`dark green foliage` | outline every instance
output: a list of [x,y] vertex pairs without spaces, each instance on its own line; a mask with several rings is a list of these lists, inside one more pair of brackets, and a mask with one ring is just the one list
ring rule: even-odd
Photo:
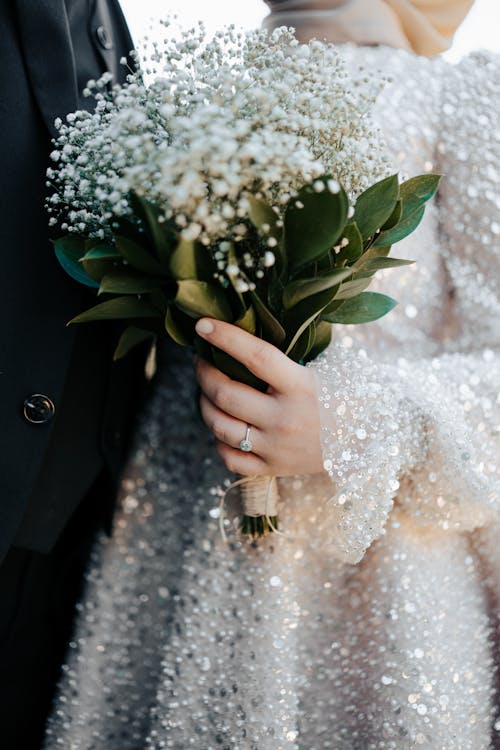
[[[280,215],[260,198],[248,198],[248,234],[243,242],[227,242],[227,264],[240,269],[249,289],[242,292],[233,275],[217,269],[214,253],[219,249],[181,238],[173,223],[164,220],[161,209],[139,195],[131,195],[134,219],[116,221],[114,241],[89,240],[71,235],[55,241],[55,252],[63,268],[76,280],[112,297],[78,316],[71,322],[84,322],[107,319],[125,319],[129,324],[115,352],[116,359],[126,354],[137,343],[154,334],[155,326],[180,344],[202,346],[195,333],[194,322],[203,315],[234,323],[278,347],[296,361],[310,361],[330,343],[332,323],[364,323],[387,314],[396,303],[391,298],[366,292],[376,271],[408,264],[412,261],[388,257],[393,244],[414,231],[424,212],[426,203],[436,192],[440,178],[436,175],[422,175],[400,185],[395,174],[372,186],[358,198],[353,218],[348,219],[348,200],[344,191],[330,192],[328,176],[302,188]],[[262,388],[240,364],[220,352],[204,349],[204,353],[231,377]],[[259,277],[256,273],[259,259],[270,245],[277,261]],[[249,268],[243,261],[243,254],[250,254],[256,262]],[[137,325],[137,319],[149,319],[149,325]]]

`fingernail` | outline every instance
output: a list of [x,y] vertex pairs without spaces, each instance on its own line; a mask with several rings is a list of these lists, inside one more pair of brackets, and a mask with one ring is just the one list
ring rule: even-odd
[[195,328],[198,334],[202,336],[208,335],[213,332],[214,328],[213,324],[207,319],[200,319],[196,324]]

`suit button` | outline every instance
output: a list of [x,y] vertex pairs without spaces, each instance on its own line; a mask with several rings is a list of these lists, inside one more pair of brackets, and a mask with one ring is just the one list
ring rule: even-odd
[[55,413],[55,406],[52,400],[48,397],[42,394],[33,394],[24,401],[24,407],[23,411],[25,419],[32,424],[45,424],[51,421]]
[[99,43],[103,49],[108,50],[113,49],[113,42],[110,34],[104,25],[99,25],[96,30],[96,36]]

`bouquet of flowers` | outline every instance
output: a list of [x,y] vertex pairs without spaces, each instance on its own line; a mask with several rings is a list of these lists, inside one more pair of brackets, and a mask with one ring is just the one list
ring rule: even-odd
[[[263,390],[267,387],[234,359],[200,339],[195,333],[195,321],[204,315],[230,322],[275,345],[296,362],[307,363],[328,345],[334,323],[363,323],[382,317],[397,303],[390,297],[366,291],[375,272],[412,262],[389,257],[391,246],[413,232],[423,216],[425,204],[436,192],[440,176],[428,174],[402,182],[388,171],[381,138],[368,117],[383,80],[350,77],[335,47],[315,41],[300,46],[289,29],[245,34],[230,27],[209,38],[201,25],[154,45],[149,67],[131,69],[126,84],[110,86],[110,75],[88,83],[86,94],[96,99],[95,113],[76,112],[56,124],[59,132],[48,175],[50,224],[59,231],[54,250],[63,268],[77,281],[95,289],[106,298],[70,322],[78,323],[114,319],[127,321],[114,355],[119,359],[144,340],[167,336],[183,346],[192,346],[231,377]],[[269,485],[257,478],[243,484],[242,532],[255,537],[278,527],[277,510],[269,508]]]

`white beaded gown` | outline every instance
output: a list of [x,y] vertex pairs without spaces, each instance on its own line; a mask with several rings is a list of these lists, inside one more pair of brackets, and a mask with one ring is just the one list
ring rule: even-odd
[[415,260],[417,264],[381,274],[375,286],[401,301],[391,314],[373,325],[336,327],[334,344],[316,362],[325,474],[280,479],[283,533],[253,545],[230,535],[227,545],[218,531],[217,508],[228,478],[199,415],[190,353],[169,346],[142,418],[123,483],[122,503],[112,539],[102,538],[96,548],[54,711],[47,728],[46,750],[405,750],[486,750],[499,746],[498,687],[498,621],[500,590],[500,61],[492,55],[475,54],[456,66],[386,48],[344,48],[349,64],[389,72],[393,80],[381,97],[375,113],[397,169],[404,177],[431,170],[445,175],[440,193],[418,231],[395,253]]

